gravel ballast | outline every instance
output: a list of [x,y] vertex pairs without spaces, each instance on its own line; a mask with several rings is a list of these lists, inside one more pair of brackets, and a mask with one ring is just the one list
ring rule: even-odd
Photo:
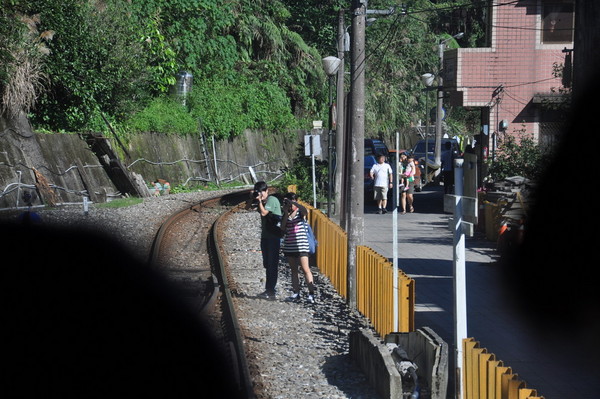
[[[286,260],[281,257],[277,299],[273,301],[260,299],[256,296],[264,290],[264,272],[260,250],[260,219],[256,211],[238,211],[224,225],[226,258],[232,271],[236,289],[234,295],[238,311],[238,317],[243,333],[249,362],[258,379],[256,386],[260,398],[364,398],[378,398],[373,388],[369,386],[365,376],[350,359],[348,337],[350,331],[367,327],[367,322],[359,313],[348,309],[343,298],[338,295],[325,276],[320,275],[317,268],[312,266],[317,288],[316,304],[310,304],[305,300],[307,289],[300,274],[304,297],[299,303],[284,301],[291,292],[291,279]],[[136,256],[146,259],[157,231],[163,219],[177,211],[228,191],[177,194],[143,199],[142,203],[120,208],[110,208],[91,205],[88,213],[84,214],[82,205],[68,205],[53,209],[36,210],[44,224],[82,228],[105,231],[131,249]],[[17,218],[17,212],[3,212],[0,216],[4,220]]]

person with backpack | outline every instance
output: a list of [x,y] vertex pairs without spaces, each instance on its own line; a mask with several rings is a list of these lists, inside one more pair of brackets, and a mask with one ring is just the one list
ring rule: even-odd
[[278,272],[279,256],[282,232],[281,228],[282,210],[280,201],[277,197],[268,193],[268,184],[262,180],[254,184],[254,188],[246,205],[246,209],[256,208],[261,217],[261,236],[260,245],[262,254],[263,264],[266,274],[265,287],[265,291],[258,295],[259,298],[271,300],[276,300],[276,286],[278,278]]
[[289,301],[300,301],[300,287],[298,271],[298,265],[302,268],[309,293],[307,299],[309,303],[315,303],[315,289],[313,276],[309,264],[309,242],[308,231],[309,227],[307,219],[308,213],[305,207],[297,202],[297,197],[295,193],[287,193],[284,197],[282,228],[284,235],[282,250],[287,259],[291,269],[292,289],[292,295],[286,299]]

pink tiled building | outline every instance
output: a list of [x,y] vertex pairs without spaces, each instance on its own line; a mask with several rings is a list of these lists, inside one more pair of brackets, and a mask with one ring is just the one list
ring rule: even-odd
[[484,144],[491,150],[504,135],[523,131],[532,135],[541,144],[551,144],[557,132],[558,114],[548,109],[545,103],[557,101],[557,93],[568,81],[555,74],[556,66],[569,66],[565,71],[567,77],[570,67],[574,34],[574,0],[490,0],[489,27],[489,47],[452,49],[444,51],[444,90],[450,93],[450,102],[454,105],[481,108],[484,137]]

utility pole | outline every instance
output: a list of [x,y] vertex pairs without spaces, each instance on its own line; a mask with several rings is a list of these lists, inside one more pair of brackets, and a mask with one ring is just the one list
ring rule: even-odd
[[443,133],[442,130],[442,121],[444,117],[443,103],[444,97],[443,77],[444,71],[444,50],[448,41],[452,39],[459,39],[463,37],[465,33],[461,32],[459,33],[439,42],[438,47],[439,66],[438,79],[437,101],[436,114],[434,160],[435,165],[438,167],[436,175],[441,171],[441,141]]
[[345,229],[346,211],[346,184],[345,179],[346,173],[344,173],[346,163],[345,158],[345,149],[346,125],[345,120],[346,116],[345,85],[345,69],[344,67],[345,63],[344,42],[345,32],[344,9],[340,8],[338,16],[337,57],[341,60],[337,75],[337,109],[336,132],[336,154],[335,158],[336,164],[334,182],[335,180],[335,212],[340,218],[340,225]]
[[357,246],[362,244],[364,237],[364,190],[363,186],[364,174],[364,135],[365,123],[364,119],[365,109],[365,39],[367,0],[352,0],[352,33],[351,56],[351,110],[352,114],[350,134],[348,138],[349,142],[349,150],[347,154],[349,178],[348,197],[348,207],[349,215],[347,219],[348,231],[348,261],[347,302],[351,309],[356,309],[357,305],[356,274],[357,268]]
[[438,55],[440,64],[439,67],[438,79],[437,102],[436,112],[435,129],[434,163],[438,168],[438,172],[442,169],[438,167],[441,166],[441,150],[442,128],[442,121],[444,117],[443,106],[443,102],[444,96],[442,70],[443,72],[443,55],[445,43],[441,41],[438,45]]

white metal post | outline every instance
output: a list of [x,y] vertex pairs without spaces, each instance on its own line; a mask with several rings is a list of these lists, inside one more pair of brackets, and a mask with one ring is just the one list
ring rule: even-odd
[[466,286],[465,253],[465,236],[462,225],[463,211],[462,197],[463,193],[463,177],[464,173],[463,169],[464,159],[455,159],[454,164],[455,187],[454,238],[453,242],[454,248],[453,264],[454,268],[454,288],[455,308],[454,310],[455,322],[456,378],[456,398],[460,399],[464,398],[463,373],[463,353],[462,342],[467,336]]
[[[398,163],[399,153],[396,152],[393,181],[393,224],[393,302],[393,310],[394,314],[393,321],[394,331],[397,332],[399,328],[399,318],[398,299],[399,295],[398,290],[398,196],[399,198]],[[396,132],[396,149],[399,150],[399,132]]]
[[313,194],[313,207],[315,208],[317,207],[316,200],[316,183],[315,162],[315,158],[314,141],[315,135],[311,134],[310,137],[310,151],[311,155],[312,171]]

